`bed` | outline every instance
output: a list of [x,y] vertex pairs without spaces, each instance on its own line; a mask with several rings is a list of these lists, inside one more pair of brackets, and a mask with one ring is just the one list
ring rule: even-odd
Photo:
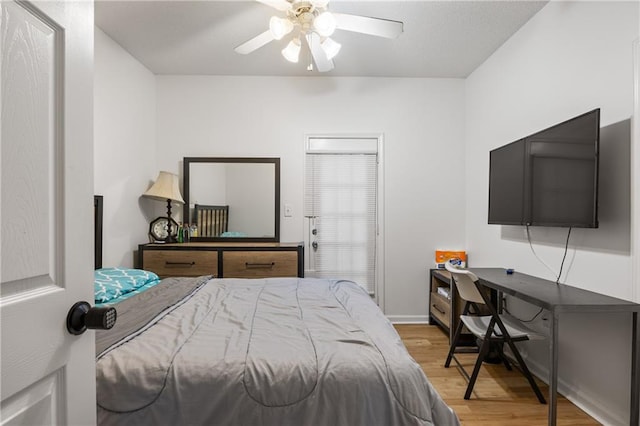
[[417,363],[410,357],[395,330],[363,289],[353,282],[304,278],[238,279],[200,278],[168,278],[146,291],[117,303],[118,320],[113,330],[96,332],[98,424],[103,425],[146,424],[199,425],[458,425],[457,416],[443,401],[428,381]]
[[99,425],[186,425],[333,426],[460,425],[456,415],[444,402],[426,378],[420,367],[409,355],[396,331],[364,289],[350,281],[306,278],[216,279],[209,277],[160,279],[152,272],[123,268],[96,269],[96,304],[114,306],[117,310],[117,322],[111,330],[96,330],[97,417]]

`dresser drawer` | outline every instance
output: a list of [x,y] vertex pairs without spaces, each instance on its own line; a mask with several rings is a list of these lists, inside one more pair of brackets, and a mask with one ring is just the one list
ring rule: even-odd
[[431,292],[431,302],[430,311],[431,315],[439,320],[445,327],[450,327],[450,314],[451,308],[450,301],[446,298],[440,294],[436,292]]
[[145,250],[143,254],[143,269],[157,273],[160,277],[181,276],[190,277],[206,275],[217,275],[218,270],[217,251],[176,250]]
[[254,278],[277,277],[296,277],[298,274],[298,255],[296,251],[224,251],[222,255],[223,257],[223,276],[226,278]]

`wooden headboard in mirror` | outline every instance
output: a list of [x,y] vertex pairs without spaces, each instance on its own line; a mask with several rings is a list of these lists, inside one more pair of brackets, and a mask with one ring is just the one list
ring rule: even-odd
[[185,203],[183,209],[183,221],[198,224],[198,237],[194,237],[191,241],[217,241],[280,242],[280,158],[242,157],[183,157],[183,196]]

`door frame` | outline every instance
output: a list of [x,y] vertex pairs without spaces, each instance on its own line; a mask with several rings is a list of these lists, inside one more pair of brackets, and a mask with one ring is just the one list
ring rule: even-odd
[[632,44],[633,53],[634,103],[634,109],[632,118],[631,169],[631,216],[632,238],[632,274],[631,297],[633,302],[640,302],[640,76],[640,38],[636,38]]
[[[377,186],[376,225],[377,230],[376,235],[376,254],[375,287],[373,299],[385,314],[385,278],[384,223],[384,188],[385,184],[384,173],[384,134],[380,133],[316,133],[305,135],[305,148],[303,152],[303,176],[302,195],[301,199],[305,200],[306,179],[307,157],[311,139],[377,139]],[[309,218],[303,216],[303,225],[304,245],[306,253],[311,253],[309,233]],[[308,269],[309,261],[309,255],[305,257],[305,270]]]

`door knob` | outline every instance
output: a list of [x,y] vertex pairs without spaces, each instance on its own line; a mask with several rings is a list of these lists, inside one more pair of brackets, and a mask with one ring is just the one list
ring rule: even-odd
[[116,324],[117,312],[115,308],[111,307],[92,307],[88,302],[82,301],[74,304],[67,315],[67,329],[71,334],[78,335],[83,333],[88,329],[101,329],[105,330],[110,329]]
[[313,241],[312,244],[313,249],[316,250],[317,250],[318,246],[318,245],[317,241]]

